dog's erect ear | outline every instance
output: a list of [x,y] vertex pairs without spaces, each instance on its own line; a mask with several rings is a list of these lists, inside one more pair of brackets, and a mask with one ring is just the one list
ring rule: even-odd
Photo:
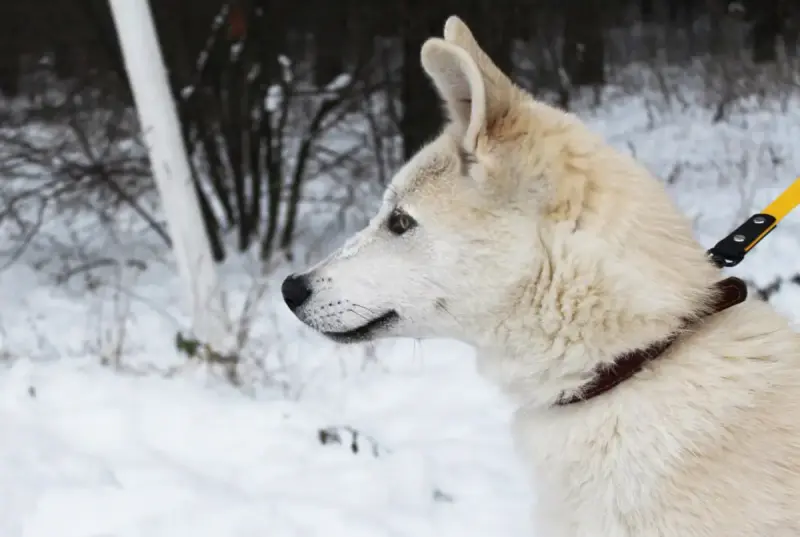
[[444,30],[444,39],[432,38],[424,43],[421,53],[421,62],[424,69],[434,83],[441,97],[445,101],[450,118],[463,128],[465,149],[474,151],[478,135],[494,120],[506,114],[510,107],[515,95],[515,87],[506,75],[501,72],[480,47],[467,26],[458,17],[452,16],[447,19]]
[[445,40],[458,46],[466,50],[477,63],[479,68],[486,77],[498,85],[503,84],[508,85],[510,82],[505,74],[500,70],[483,50],[480,46],[469,28],[461,19],[456,16],[450,16],[445,22],[443,35]]
[[458,124],[464,131],[464,144],[468,151],[474,150],[478,135],[485,127],[487,120],[486,110],[487,106],[486,91],[483,77],[474,60],[464,49],[438,38],[431,38],[424,43],[421,50],[421,63],[424,69],[433,82],[445,103],[451,120]]

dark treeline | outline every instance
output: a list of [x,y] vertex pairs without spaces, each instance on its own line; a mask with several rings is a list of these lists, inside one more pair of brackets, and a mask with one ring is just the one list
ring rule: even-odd
[[[749,26],[749,46],[756,61],[774,60],[776,44],[782,39],[792,50],[797,45],[800,3],[793,0],[406,0],[297,0],[290,2],[279,0],[151,0],[164,44],[171,57],[197,52],[207,38],[211,20],[225,3],[237,4],[245,11],[253,7],[268,10],[276,40],[291,41],[304,34],[312,35],[319,58],[319,75],[323,77],[339,73],[344,56],[354,50],[372,48],[371,37],[411,37],[419,29],[438,34],[441,20],[448,14],[457,13],[484,33],[483,37],[502,57],[507,55],[512,40],[535,38],[545,30],[548,34],[557,33],[573,43],[592,43],[591,55],[602,55],[602,36],[610,29],[631,28],[643,24],[659,24],[678,32],[703,33],[701,26],[717,27],[723,19],[737,18]],[[0,2],[0,62],[5,90],[12,90],[15,76],[30,57],[53,55],[56,68],[65,73],[91,65],[108,69],[115,61],[115,40],[107,0],[26,0],[25,2]]]
[[[640,62],[683,66],[701,58],[711,65],[779,63],[798,54],[800,0],[150,0],[190,150],[206,167],[197,177],[201,205],[218,259],[224,257],[221,236],[234,229],[241,251],[258,244],[265,256],[276,249],[287,250],[296,231],[298,203],[306,177],[348,167],[341,176],[386,179],[387,170],[426,141],[440,124],[440,105],[418,64],[420,46],[427,37],[441,35],[446,16],[456,14],[465,20],[494,61],[526,88],[551,95],[565,108],[577,88],[602,88],[613,71]],[[0,0],[0,91],[7,96],[31,95],[59,80],[74,89],[103,87],[91,99],[115,95],[123,104],[131,101],[107,0]],[[371,130],[364,143],[373,154],[370,172],[351,150],[345,155],[319,144],[336,120],[356,114]],[[93,173],[100,185],[113,185],[112,196],[124,191],[110,174],[120,173],[119,168],[94,161],[78,170],[54,171],[76,177]],[[370,100],[380,93],[384,107],[376,116]],[[276,87],[281,95],[280,106],[265,106]],[[45,109],[50,118],[75,111]],[[390,151],[393,138],[400,138],[399,152]],[[88,106],[85,100],[73,101],[73,107]]]
[[[500,67],[513,70],[514,43],[524,42],[537,49],[530,59],[535,65],[535,85],[564,91],[570,87],[604,84],[607,62],[648,59],[666,48],[675,61],[710,53],[739,53],[746,49],[754,63],[775,61],[781,47],[789,55],[797,54],[800,29],[800,2],[794,0],[384,0],[232,0],[151,0],[171,74],[178,86],[191,82],[198,57],[208,40],[212,21],[229,5],[225,23],[229,40],[241,38],[240,33],[258,33],[278,55],[313,57],[312,80],[323,85],[351,67],[353,63],[375,54],[377,38],[396,39],[404,56],[416,57],[421,41],[432,35],[439,35],[446,15],[454,13],[466,19]],[[0,90],[9,96],[19,92],[22,73],[46,63],[62,78],[101,71],[122,74],[122,66],[107,0],[28,0],[19,2],[0,2]],[[404,117],[435,117],[429,99],[416,99],[418,91],[430,97],[416,62],[406,62],[400,81],[402,101],[410,107]],[[410,151],[426,133],[426,126],[415,136],[414,126],[405,121],[403,131],[409,138]],[[737,24],[742,40],[724,39],[725,22]],[[658,27],[668,38],[666,43],[647,39]]]
[[[333,79],[356,59],[376,54],[376,38],[396,38],[405,53],[415,58],[422,40],[440,33],[445,16],[455,12],[471,25],[496,61],[505,69],[512,69],[514,42],[538,45],[536,85],[564,89],[565,77],[571,86],[603,84],[606,62],[634,59],[645,60],[666,47],[674,59],[685,59],[698,54],[748,51],[755,63],[775,61],[781,43],[788,54],[796,54],[800,21],[800,3],[796,0],[389,0],[234,0],[227,15],[228,38],[238,38],[237,32],[259,32],[277,52],[293,51],[313,56],[313,79],[321,85]],[[97,71],[120,72],[122,68],[107,0],[27,0],[16,2],[0,2],[0,90],[9,95],[19,92],[20,75],[34,66],[48,63],[60,77]],[[219,0],[151,0],[173,79],[180,85],[191,81],[198,55],[209,38],[209,27],[226,2]],[[412,110],[416,106],[429,106],[428,99],[416,99],[416,91],[428,92],[415,62],[407,62],[408,68],[401,76],[403,101],[413,107],[406,116],[429,116],[432,110]],[[745,38],[731,43],[721,34],[726,22],[736,22]],[[657,44],[645,37],[657,27],[673,40]],[[615,45],[627,58],[613,57]],[[627,37],[609,44],[612,35]],[[254,10],[262,10],[263,17],[250,16]]]

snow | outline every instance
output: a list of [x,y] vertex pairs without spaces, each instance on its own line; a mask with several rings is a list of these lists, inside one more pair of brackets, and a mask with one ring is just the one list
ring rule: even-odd
[[[241,312],[247,296],[261,288],[265,299],[236,323],[252,320],[238,383],[227,382],[224,370],[195,363],[176,352],[174,337],[189,321],[180,310],[180,286],[172,267],[157,257],[139,229],[125,228],[117,233],[119,256],[148,258],[145,270],[130,266],[109,269],[83,283],[56,284],[40,261],[52,262],[53,252],[35,249],[0,274],[0,534],[4,537],[286,537],[322,535],[361,537],[531,536],[530,508],[536,494],[514,454],[508,429],[511,409],[507,401],[475,372],[472,349],[452,341],[391,341],[368,347],[339,347],[303,328],[280,303],[278,283],[291,267],[280,267],[268,279],[258,276],[248,258],[234,259],[221,270],[234,313]],[[670,189],[678,203],[695,221],[698,239],[709,247],[788,185],[800,169],[800,103],[742,103],[723,122],[711,122],[712,111],[695,106],[653,107],[648,95],[611,98],[602,109],[580,114],[619,147],[632,152],[660,177],[672,177]],[[799,272],[798,214],[792,214],[732,272],[762,285]],[[800,321],[800,285],[786,284],[772,300],[775,308]],[[91,246],[109,256],[113,247],[95,239]],[[324,430],[341,436],[341,443],[320,441]],[[357,432],[355,454],[349,427]],[[53,233],[64,223],[49,223]]]
[[[376,372],[343,383],[335,395],[311,396],[300,401],[263,397],[247,398],[232,390],[210,390],[182,381],[124,376],[94,367],[78,367],[61,362],[44,367],[21,363],[0,378],[0,418],[7,441],[0,445],[3,535],[78,537],[96,536],[269,535],[407,535],[524,534],[526,492],[506,440],[503,405],[453,356],[428,366],[406,366],[390,376]],[[375,457],[367,450],[355,456],[347,446],[319,444],[319,428],[344,420],[377,437],[386,450]],[[434,398],[428,393],[433,384],[441,388]]]

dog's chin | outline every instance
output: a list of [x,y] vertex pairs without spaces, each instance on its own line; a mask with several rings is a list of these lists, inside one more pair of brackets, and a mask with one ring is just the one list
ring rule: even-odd
[[356,328],[344,331],[320,331],[321,334],[334,341],[340,343],[350,344],[355,343],[362,343],[374,340],[382,336],[394,325],[400,320],[399,314],[394,310],[390,310],[385,313],[362,325]]

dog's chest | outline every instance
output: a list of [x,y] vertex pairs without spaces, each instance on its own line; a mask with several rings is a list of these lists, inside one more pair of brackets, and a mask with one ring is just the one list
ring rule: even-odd
[[658,474],[652,464],[652,455],[636,462],[636,449],[629,446],[629,439],[622,438],[613,424],[591,416],[584,416],[580,423],[573,423],[570,416],[549,416],[545,413],[519,411],[515,414],[514,433],[516,448],[530,471],[537,499],[536,522],[553,537],[626,537],[631,534],[630,515],[645,512],[656,501]]

